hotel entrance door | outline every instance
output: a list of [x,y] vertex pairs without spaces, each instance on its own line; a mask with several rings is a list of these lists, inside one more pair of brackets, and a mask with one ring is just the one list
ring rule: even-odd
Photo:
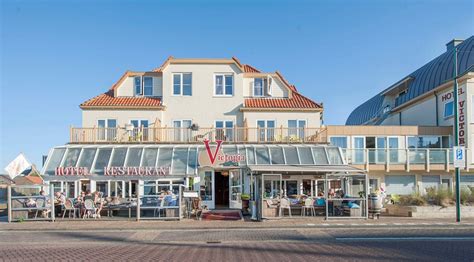
[[229,172],[227,171],[221,171],[217,172],[217,171],[214,173],[215,177],[215,207],[216,209],[223,208],[228,208],[229,206]]

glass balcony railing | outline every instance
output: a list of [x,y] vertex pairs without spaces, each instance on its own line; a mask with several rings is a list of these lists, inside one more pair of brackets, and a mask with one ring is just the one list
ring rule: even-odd
[[453,163],[452,149],[438,148],[431,148],[429,149],[342,149],[345,158],[348,164],[357,165],[375,165],[379,164],[386,165],[398,165],[396,164],[411,165],[431,165],[438,164],[445,165]]

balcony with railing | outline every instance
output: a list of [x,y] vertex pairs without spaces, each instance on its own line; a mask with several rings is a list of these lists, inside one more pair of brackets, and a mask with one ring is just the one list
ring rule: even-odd
[[289,128],[285,127],[271,128],[247,127],[219,128],[186,128],[164,127],[143,127],[127,128],[123,127],[111,128],[102,128],[94,127],[89,128],[79,127],[81,128],[70,127],[70,143],[74,144],[93,143],[101,143],[105,144],[116,143],[135,143],[139,144],[168,143],[200,143],[206,139],[211,141],[222,140],[231,143],[326,143],[327,136],[324,128]]
[[433,170],[440,170],[448,171],[453,168],[453,154],[452,149],[444,148],[422,148],[413,149],[341,149],[347,163],[348,164],[362,168],[366,170],[378,170],[383,171],[398,170],[402,171],[419,170],[424,170],[428,171]]

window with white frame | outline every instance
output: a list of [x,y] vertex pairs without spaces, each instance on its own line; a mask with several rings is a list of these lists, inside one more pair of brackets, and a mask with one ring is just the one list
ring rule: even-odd
[[138,96],[143,94],[142,91],[142,77],[140,76],[136,76],[134,79],[134,84],[135,96]]
[[257,134],[259,141],[274,141],[275,139],[275,133],[276,121],[274,120],[257,120],[258,134]]
[[444,118],[446,118],[450,117],[454,115],[454,103],[455,102],[451,101],[444,104]]
[[232,96],[234,88],[233,87],[233,75],[231,74],[216,74],[215,77],[215,85],[214,94],[217,96]]
[[347,137],[345,136],[334,136],[330,137],[330,144],[331,144],[335,146],[340,147],[344,149],[346,149],[348,144],[347,141]]
[[134,79],[134,90],[135,96],[142,96],[140,95],[149,96],[153,96],[153,77],[148,77],[136,76]]
[[305,133],[304,135],[306,124],[306,120],[288,120],[288,136],[289,136],[291,140],[292,138],[301,139],[305,137]]
[[191,130],[190,128],[192,124],[192,120],[175,120],[173,121],[174,133],[174,139],[179,142],[182,141],[189,141],[191,137]]
[[255,78],[254,81],[253,95],[258,97],[265,96],[270,96],[272,95],[272,91],[271,86],[272,79],[267,77],[268,78]]
[[133,129],[129,135],[133,142],[134,141],[148,141],[148,137],[149,131],[148,133],[149,121],[147,120],[131,120],[130,123],[133,127]]
[[173,95],[182,96],[191,96],[192,94],[192,74],[190,73],[177,73],[173,74]]
[[217,139],[227,141],[233,141],[234,139],[233,129],[234,125],[233,126],[233,121],[229,120],[217,120],[216,122],[215,120],[216,128],[216,135]]

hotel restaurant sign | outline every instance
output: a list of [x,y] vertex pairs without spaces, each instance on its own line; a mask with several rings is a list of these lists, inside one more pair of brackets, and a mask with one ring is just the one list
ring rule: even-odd
[[[170,166],[166,167],[104,167],[104,176],[164,176],[169,175],[170,171]],[[88,176],[92,175],[88,168],[82,167],[57,167],[55,170],[55,176]]]
[[[215,146],[210,144],[210,140],[204,140],[205,147],[205,151],[201,151],[198,156],[198,161],[200,166],[214,167],[231,166],[238,166],[240,161],[245,161],[245,155],[241,154],[225,154],[222,150],[222,140],[217,140]],[[104,176],[166,176],[170,174],[171,166],[166,166],[164,167],[104,167]],[[93,175],[87,167],[57,167],[55,170],[55,176],[88,176]]]

